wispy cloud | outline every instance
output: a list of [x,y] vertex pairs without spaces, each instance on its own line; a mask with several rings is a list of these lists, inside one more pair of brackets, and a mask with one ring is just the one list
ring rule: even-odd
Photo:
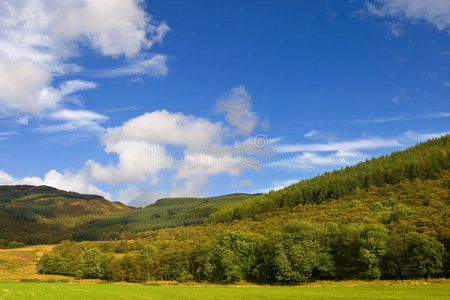
[[16,131],[7,131],[5,132],[0,132],[0,136],[9,136],[18,134],[18,132]]
[[444,80],[442,80],[442,84],[447,87],[450,87],[450,81]]
[[134,105],[133,106],[125,107],[114,108],[106,110],[103,112],[110,113],[121,112],[125,111],[136,110],[138,107]]
[[108,117],[91,111],[85,110],[70,110],[66,109],[51,114],[48,118],[58,121],[63,121],[62,124],[53,125],[49,125],[43,126],[38,128],[37,131],[42,132],[56,132],[82,129],[94,132],[102,133],[106,130],[98,124],[105,121],[109,119]]
[[299,179],[288,179],[290,180],[280,181],[273,181],[271,186],[267,188],[255,190],[254,193],[267,193],[271,191],[275,191],[280,190],[286,187],[296,183],[300,181]]
[[400,115],[389,117],[384,117],[368,119],[363,119],[355,120],[347,122],[347,123],[352,124],[361,124],[382,123],[391,122],[404,121],[415,120],[426,119],[445,118],[450,117],[450,112],[435,112],[437,113],[433,113],[418,115],[407,115],[409,114]]
[[390,150],[388,151],[403,149],[417,143],[449,134],[449,132],[438,132],[433,133],[409,131],[399,136],[388,138],[376,137],[376,136],[344,141],[321,143],[313,143],[307,144],[303,143],[295,144],[284,144],[274,145],[272,149],[279,154],[277,159],[269,162],[264,166],[271,167],[282,167],[300,169],[309,169],[329,167],[342,167],[355,164],[371,157],[373,151]]
[[16,131],[7,131],[5,132],[0,132],[0,140],[5,140],[9,139],[13,136],[18,134],[18,132]]
[[306,151],[319,152],[342,151],[353,151],[365,149],[373,149],[388,148],[397,147],[402,145],[397,138],[393,138],[387,139],[376,137],[370,137],[372,138],[367,138],[349,141],[338,142],[324,143],[304,144],[282,145],[275,146],[274,149],[277,152],[301,152]]
[[412,24],[416,24],[423,21],[433,25],[440,30],[450,30],[450,1],[438,0],[371,0],[365,2],[365,7],[360,13],[377,17],[384,19],[391,33],[397,36],[401,35],[403,31],[399,22],[408,22]]
[[160,54],[158,54],[148,59],[143,59],[131,62],[127,65],[118,68],[106,70],[96,70],[88,72],[88,75],[95,77],[123,77],[137,75],[144,75],[152,77],[159,77],[164,76],[168,73],[167,60],[167,56]]

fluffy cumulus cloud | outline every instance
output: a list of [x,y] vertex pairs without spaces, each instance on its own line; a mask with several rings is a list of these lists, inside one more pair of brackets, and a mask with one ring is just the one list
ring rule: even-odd
[[155,23],[150,16],[146,14],[140,6],[140,1],[130,0],[85,0],[83,1],[73,1],[68,9],[65,9],[61,14],[61,19],[52,30],[52,34],[70,41],[72,40],[83,39],[92,47],[104,55],[111,56],[117,56],[123,54],[129,57],[133,57],[143,49],[147,49],[151,47],[153,43],[160,42],[169,28],[165,23]]
[[122,140],[143,140],[150,143],[155,143],[179,145],[185,145],[191,148],[202,148],[221,143],[222,131],[222,127],[220,123],[213,123],[206,119],[199,117],[186,115],[182,113],[172,113],[164,110],[148,113],[125,122],[122,126],[108,129],[106,134],[102,138],[102,142],[107,146]]
[[[111,195],[100,190],[94,184],[101,182],[114,186],[127,186],[115,194],[115,199],[136,206],[145,206],[162,196],[207,196],[210,176],[225,174],[232,176],[240,175],[244,169],[260,169],[258,155],[271,142],[264,136],[249,137],[250,130],[240,131],[248,135],[241,140],[236,140],[231,143],[225,141],[230,138],[230,130],[224,123],[211,121],[197,116],[169,112],[165,110],[157,110],[131,119],[116,127],[104,129],[100,140],[106,153],[115,155],[117,159],[113,163],[103,164],[93,160],[88,160],[79,172],[66,172],[60,173],[54,170],[47,173],[42,179],[37,177],[16,179],[4,172],[0,172],[0,184],[19,184],[50,185],[58,188],[85,193],[94,193],[110,197]],[[50,125],[39,128],[40,131],[53,131],[70,130],[75,127],[85,127],[91,130],[103,130],[97,124],[107,119],[106,117],[88,110],[78,110],[62,109],[48,114],[49,119],[63,122],[62,124]],[[243,94],[245,98],[239,98],[238,105],[244,103],[244,111],[237,120],[246,123],[248,116],[252,116],[250,97],[244,89],[239,88],[231,91],[228,95]],[[68,82],[58,88],[63,93],[69,93],[77,88],[90,88],[89,82]],[[166,190],[160,191],[156,187],[164,170],[172,174]],[[230,105],[228,113],[235,113]],[[241,125],[232,120],[231,125]],[[255,125],[249,126],[243,124],[252,130]],[[230,98],[223,101],[236,101]]]
[[[82,55],[85,49],[92,49],[102,56],[124,59],[129,62],[116,70],[98,71],[99,76],[120,76],[141,75],[162,76],[167,73],[166,56],[159,54],[152,56],[144,55],[146,50],[150,49],[154,43],[160,43],[170,28],[163,22],[158,22],[143,10],[143,2],[139,0],[66,0],[62,1],[52,0],[5,0],[0,2],[0,113],[16,116],[23,119],[23,115],[45,118],[50,115],[53,120],[57,120],[59,116],[68,115],[65,107],[68,96],[83,90],[95,88],[95,83],[78,79],[63,82],[56,87],[54,83],[59,76],[66,75],[75,76],[82,71],[83,67],[72,62],[72,58]],[[63,116],[64,125],[51,127],[49,131],[83,128],[91,129],[106,118],[86,112],[73,112],[67,121]],[[72,119],[76,113],[76,120]]]
[[[365,12],[375,16],[384,18],[389,17],[395,18],[395,20],[406,21],[413,23],[422,22],[426,22],[433,25],[440,30],[445,30],[450,32],[450,1],[444,0],[372,0],[366,2]],[[401,35],[403,31],[398,21],[388,21],[387,25],[391,30],[394,35]]]
[[163,110],[148,113],[125,122],[122,126],[108,129],[101,139],[107,153],[112,153],[118,156],[118,164],[103,165],[92,160],[88,161],[83,170],[90,174],[92,181],[101,181],[113,184],[117,184],[125,182],[143,182],[155,186],[158,182],[158,175],[163,170],[171,170],[174,174],[171,180],[173,187],[166,193],[170,196],[201,196],[206,195],[209,184],[209,176],[227,173],[231,175],[237,175],[245,168],[259,168],[256,160],[244,157],[244,153],[240,150],[242,143],[227,145],[222,142],[227,130],[221,123],[214,123],[204,118],[177,113],[173,113]]
[[258,114],[252,111],[253,106],[251,102],[251,97],[244,86],[239,86],[222,95],[217,101],[215,109],[216,112],[225,114],[226,121],[235,128],[238,134],[243,135],[248,135],[253,131],[260,121],[260,118]]
[[73,191],[82,193],[99,195],[111,200],[111,194],[105,192],[90,183],[90,175],[83,171],[75,173],[67,172],[60,173],[55,170],[49,171],[42,179],[38,177],[27,177],[20,179],[15,178],[5,172],[0,170],[0,185],[45,185],[68,191]]

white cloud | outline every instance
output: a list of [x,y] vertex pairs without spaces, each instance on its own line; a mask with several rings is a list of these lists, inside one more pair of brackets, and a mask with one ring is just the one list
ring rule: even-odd
[[[224,144],[224,139],[228,137],[229,129],[219,122],[215,123],[203,118],[181,113],[172,113],[165,110],[159,110],[130,119],[121,126],[106,129],[101,139],[105,152],[116,155],[118,160],[114,163],[104,164],[89,159],[82,169],[76,173],[51,171],[42,179],[35,177],[18,180],[14,182],[27,182],[31,184],[47,184],[60,188],[74,190],[80,192],[94,192],[105,194],[91,183],[104,182],[113,185],[127,183],[127,188],[117,194],[121,201],[132,203],[131,198],[139,198],[140,189],[132,184],[138,182],[151,185],[157,185],[162,170],[167,170],[172,176],[169,180],[169,189],[163,194],[173,196],[206,196],[209,185],[209,177],[220,174],[239,175],[245,169],[260,169],[258,157],[271,141],[267,137],[260,135],[230,144]],[[49,114],[48,119],[63,122],[62,124],[43,126],[39,131],[59,131],[77,128],[87,128],[91,130],[102,130],[97,125],[108,117],[86,110],[78,110],[60,109]],[[71,92],[75,89],[91,87],[87,82],[70,82],[62,85],[59,90],[60,93]]]
[[122,140],[142,140],[148,143],[156,143],[176,145],[184,145],[193,148],[204,148],[213,145],[221,144],[222,128],[220,123],[213,123],[203,118],[186,115],[182,113],[171,113],[164,110],[148,113],[125,122],[122,126],[114,128],[108,128],[106,133],[102,138],[103,143],[107,146]]
[[37,100],[44,89],[47,87],[50,80],[50,75],[48,71],[42,67],[29,60],[23,59],[11,62],[5,60],[0,58],[0,105],[16,110],[32,113],[36,113],[40,111],[44,108]]
[[[101,55],[127,60],[126,67],[109,71],[109,76],[125,76],[135,74],[144,74],[154,76],[164,76],[167,72],[166,55],[157,54],[148,59],[139,59],[145,57],[144,51],[150,49],[153,44],[161,42],[169,28],[164,22],[156,22],[153,17],[144,11],[142,0],[23,0],[19,1],[3,0],[0,4],[0,112],[23,121],[31,117],[39,117],[43,123],[50,114],[67,109],[65,103],[71,94],[96,87],[96,83],[75,79],[64,82],[55,88],[53,80],[62,75],[80,75],[83,67],[72,63],[72,59],[86,53],[86,49],[93,49]],[[71,129],[73,124],[64,123],[59,128],[67,130]]]
[[12,138],[12,136],[18,134],[18,132],[16,131],[7,131],[3,132],[0,132],[0,141],[2,140],[6,140]]
[[288,179],[290,180],[281,181],[277,181],[277,180],[272,183],[271,187],[257,190],[255,193],[267,193],[271,191],[275,191],[280,190],[286,187],[299,182],[301,180],[295,179]]
[[317,130],[311,130],[305,134],[304,133],[304,137],[309,138],[310,138],[319,134],[319,131]]
[[59,89],[61,96],[64,96],[72,94],[78,91],[86,90],[96,88],[97,84],[93,82],[86,81],[80,80],[69,80],[71,81],[66,81],[61,84],[59,88]]
[[53,29],[52,33],[67,40],[76,40],[84,37],[92,47],[104,55],[111,56],[117,56],[123,54],[129,57],[133,57],[142,50],[150,48],[156,42],[161,42],[165,34],[169,31],[169,27],[163,22],[159,23],[154,22],[151,16],[147,15],[140,5],[141,1],[131,0],[86,0],[82,1],[75,1],[71,8],[64,11],[62,19]]
[[171,113],[163,110],[145,114],[129,120],[121,126],[107,129],[101,140],[107,153],[115,153],[118,157],[118,164],[103,165],[92,160],[86,163],[84,170],[89,173],[93,181],[102,181],[112,184],[127,182],[147,182],[153,185],[157,184],[159,172],[165,169],[174,171],[170,195],[200,196],[206,194],[209,176],[221,174],[239,175],[242,169],[259,167],[257,160],[245,156],[245,151],[257,148],[256,143],[251,138],[233,145],[224,145],[222,139],[227,131],[220,123],[213,123],[203,118],[177,113]]
[[398,37],[399,37],[404,34],[405,31],[404,30],[399,22],[385,22],[385,25],[388,30],[393,36]]
[[184,158],[180,163],[176,179],[188,179],[193,176],[210,175],[215,175],[225,173],[236,176],[240,174],[241,169],[251,168],[256,169],[259,167],[259,163],[253,159],[244,157],[239,151],[234,152],[235,148],[226,146],[219,148],[212,148],[206,151],[194,151],[186,150],[184,153]]
[[334,139],[335,135],[334,133],[330,132],[326,132],[318,130],[311,130],[305,134],[304,135],[305,138],[316,140],[325,140],[330,141]]
[[135,207],[145,207],[156,202],[158,200],[167,196],[163,193],[159,191],[155,190],[144,190],[140,189],[139,191],[140,193],[136,198],[127,203],[127,205]]
[[9,185],[14,184],[15,180],[14,178],[7,173],[1,170],[0,171],[0,185]]
[[404,136],[405,140],[405,144],[409,142],[409,143],[413,142],[414,143],[420,142],[424,142],[430,139],[438,138],[448,134],[450,134],[450,132],[429,133],[425,133],[412,131],[407,131]]
[[275,151],[284,153],[285,152],[301,152],[306,151],[319,152],[342,151],[354,151],[366,149],[370,149],[391,148],[398,147],[402,145],[399,140],[394,138],[390,139],[385,139],[377,137],[373,137],[371,138],[367,138],[350,141],[337,142],[325,143],[305,144],[283,145],[279,145],[274,147]]
[[193,176],[188,179],[184,180],[181,184],[175,184],[170,191],[169,194],[170,197],[203,197],[207,196],[207,192],[209,187],[209,181],[208,176],[202,175]]
[[443,85],[447,87],[450,87],[450,81],[444,80],[442,80]]
[[356,120],[348,122],[350,124],[363,124],[378,123],[393,122],[402,121],[415,120],[424,119],[445,118],[450,117],[450,112],[434,112],[436,113],[432,113],[417,115],[399,115],[391,117],[385,117],[368,119],[364,119]]
[[299,169],[310,169],[328,167],[341,167],[355,164],[371,157],[370,151],[385,149],[402,149],[413,145],[419,142],[423,142],[429,139],[437,138],[447,134],[449,132],[428,133],[409,131],[399,136],[391,138],[370,137],[348,141],[307,144],[295,144],[291,145],[287,144],[274,145],[273,150],[280,154],[276,159],[268,162],[265,166],[274,167],[283,167]]
[[118,155],[119,161],[117,165],[110,165],[104,166],[96,162],[91,160],[86,163],[85,169],[88,169],[94,181],[103,181],[112,184],[124,182],[143,182],[148,180],[152,183],[156,185],[158,172],[163,169],[171,168],[173,164],[164,147],[157,144],[151,144],[143,140],[119,140],[107,144],[105,149],[107,153],[114,153]]
[[[365,11],[370,14],[379,17],[392,17],[401,20],[409,21],[414,24],[420,21],[424,21],[434,25],[440,30],[450,30],[450,1],[444,0],[376,0],[372,1],[367,1]],[[394,31],[393,33],[401,34],[401,31]]]
[[81,171],[75,174],[70,172],[59,173],[55,170],[50,171],[44,176],[44,180],[38,177],[27,177],[20,179],[15,178],[0,169],[0,184],[7,185],[45,185],[54,187],[62,190],[78,192],[78,193],[93,194],[102,196],[107,199],[111,199],[111,194],[104,192],[90,183],[89,173]]
[[118,77],[136,75],[145,75],[149,76],[158,77],[164,76],[168,73],[167,60],[167,56],[160,54],[158,54],[148,59],[142,59],[135,61],[131,62],[127,65],[122,67],[117,68],[108,70],[98,70],[91,73],[95,77]]
[[109,118],[108,117],[91,111],[85,110],[72,110],[64,109],[50,114],[48,117],[50,119],[64,122],[63,124],[53,125],[44,126],[37,129],[38,131],[43,132],[52,132],[65,131],[77,129],[84,129],[90,131],[98,132],[102,132],[105,130],[98,124],[105,121]]
[[140,190],[136,185],[132,184],[128,184],[125,189],[119,191],[118,194],[117,201],[121,202],[122,203],[127,204],[141,195],[141,191]]
[[252,111],[253,106],[251,102],[251,97],[244,86],[239,86],[232,89],[228,92],[222,95],[217,101],[215,109],[216,113],[224,113],[226,119],[229,124],[236,128],[238,134],[243,135],[249,135],[258,124],[260,121],[258,114]]

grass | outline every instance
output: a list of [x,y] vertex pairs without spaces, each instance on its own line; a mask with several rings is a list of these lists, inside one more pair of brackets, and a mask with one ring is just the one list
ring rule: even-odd
[[139,299],[279,299],[439,299],[450,299],[450,279],[387,281],[320,281],[303,284],[299,286],[258,286],[247,283],[239,283],[229,286],[193,283],[182,285],[172,282],[152,282],[148,285],[117,283],[106,283],[99,280],[77,280],[72,277],[36,274],[35,264],[40,256],[45,252],[50,251],[53,246],[49,245],[40,245],[14,249],[0,249],[0,299],[124,299],[128,300]]
[[302,286],[290,287],[282,286],[270,287],[194,286],[155,286],[141,285],[107,284],[61,283],[23,282],[0,281],[0,299],[125,299],[129,300],[136,299],[450,299],[450,290],[448,285],[423,285],[361,286],[320,287]]

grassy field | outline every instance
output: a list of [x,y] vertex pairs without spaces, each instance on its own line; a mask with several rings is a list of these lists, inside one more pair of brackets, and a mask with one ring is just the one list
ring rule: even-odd
[[106,283],[99,280],[78,280],[72,277],[36,274],[35,265],[40,256],[45,252],[49,251],[54,246],[41,245],[14,249],[0,249],[0,299],[125,299],[129,300],[136,299],[450,299],[450,279],[387,281],[320,281],[303,284],[299,286],[258,286],[247,283],[242,283],[226,286],[192,283],[181,285],[174,282],[152,282],[148,285],[117,283]]
[[158,286],[114,284],[87,284],[63,283],[22,282],[0,281],[0,299],[125,299],[129,300],[136,299],[450,299],[450,290],[448,285],[396,285],[390,286],[316,287],[307,286],[287,287],[228,287],[206,286]]

